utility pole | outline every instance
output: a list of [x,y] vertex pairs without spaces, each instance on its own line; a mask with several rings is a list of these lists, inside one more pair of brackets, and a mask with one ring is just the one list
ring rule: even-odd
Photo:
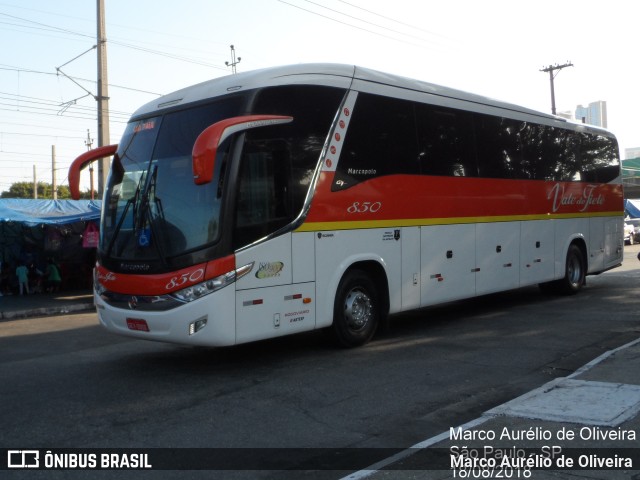
[[226,67],[227,66],[231,66],[232,68],[232,73],[235,74],[237,73],[236,66],[241,61],[241,57],[238,57],[236,61],[234,45],[230,45],[232,61],[231,63],[227,62],[225,62]]
[[574,65],[568,61],[566,64],[560,65],[557,64],[554,66],[551,65],[547,67],[540,70],[542,72],[548,72],[550,79],[551,96],[552,108],[552,114],[556,115],[555,95],[554,86],[554,78],[558,75],[553,73],[558,69],[558,74],[561,69],[568,67],[572,67]]
[[[109,121],[107,59],[105,16],[104,0],[97,0],[97,74],[97,95],[96,99],[98,103],[98,147],[105,146],[110,144]],[[107,158],[98,159],[98,193],[101,195],[107,182],[107,178],[109,167],[109,162]]]
[[[91,162],[89,166],[90,178],[90,196],[91,200],[94,200],[94,171],[93,162]],[[91,150],[93,142],[93,140],[90,136],[90,132],[88,128],[87,130],[87,138],[85,141],[85,146],[86,144],[88,150]]]
[[57,200],[57,193],[56,170],[56,152],[55,145],[51,145],[52,165],[52,198],[53,200]]
[[38,198],[37,187],[37,181],[36,166],[34,163],[33,168],[33,198],[36,199]]

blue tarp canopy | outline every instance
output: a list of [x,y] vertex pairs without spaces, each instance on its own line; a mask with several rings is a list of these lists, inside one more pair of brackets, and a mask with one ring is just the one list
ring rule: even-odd
[[18,222],[30,226],[45,224],[61,225],[84,221],[98,220],[100,217],[101,201],[87,200],[76,200],[16,199],[0,199],[0,222]]
[[625,212],[625,216],[629,216],[631,218],[640,218],[640,200],[631,200],[627,199],[624,206]]

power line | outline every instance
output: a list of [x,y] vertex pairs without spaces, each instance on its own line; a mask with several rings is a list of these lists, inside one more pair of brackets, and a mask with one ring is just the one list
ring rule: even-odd
[[200,61],[195,59],[172,54],[169,53],[142,47],[111,39],[109,42],[111,44],[120,46],[139,51],[172,59],[207,67],[213,68],[218,70],[227,71],[223,68],[215,65],[204,61]]
[[[161,51],[142,47],[128,43],[112,39],[110,39],[109,43],[127,48],[176,60],[182,61],[225,71],[225,69],[210,63],[183,56],[176,55]],[[94,36],[43,23],[12,15],[0,12],[0,15],[19,20],[28,23],[36,25],[38,27],[31,27],[28,25],[12,25],[27,28],[36,28],[48,31],[58,32],[80,37],[91,38]]]
[[[205,44],[222,46],[226,46],[226,43],[218,42],[213,42],[208,39],[199,38],[186,35],[180,35],[173,33],[145,28],[141,28],[139,24],[134,26],[110,22],[107,22],[107,27],[114,27],[122,29],[134,31],[137,36],[132,40],[138,44],[143,43],[151,43],[142,41],[139,37],[141,32],[156,34],[168,38],[176,38],[196,41],[199,44]],[[93,23],[93,19],[61,14],[56,12],[0,3],[0,6],[4,6],[27,11],[40,13],[48,15],[78,20],[89,23]],[[170,48],[182,49],[171,44]],[[192,47],[187,48],[190,52],[194,51]],[[202,52],[209,57],[210,52]],[[159,45],[157,46],[170,47],[166,45]],[[224,54],[218,54],[222,58]],[[94,37],[90,35],[92,39]]]
[[306,12],[329,20],[343,25],[375,35],[385,38],[419,47],[421,45],[417,45],[411,42],[394,37],[362,27],[346,22],[340,20],[308,9],[302,7],[288,2],[283,0],[277,0],[279,2]]
[[1,131],[0,129],[0,136],[6,135],[13,136],[43,137],[50,138],[54,139],[59,138],[79,140],[83,139],[85,137],[79,136],[75,136],[52,134],[45,134],[27,133],[21,132]]
[[[41,75],[57,76],[57,74],[53,72],[49,72],[18,67],[7,65],[0,65],[0,70],[10,71],[14,71],[20,73],[40,74]],[[162,96],[162,93],[154,92],[146,90],[138,89],[110,83],[109,86],[110,87],[148,94],[158,96]],[[91,83],[95,83],[97,81],[75,76],[71,76],[74,80]]]
[[26,156],[41,156],[48,157],[51,155],[49,154],[43,154],[24,152],[19,152],[3,150],[0,150],[0,153],[3,154],[19,155]]
[[342,3],[350,6],[354,8],[393,22],[425,33],[443,38],[445,37],[437,33],[429,31],[417,26],[406,23],[390,17],[386,16],[365,8],[361,7],[349,2],[342,0],[337,0]]
[[[365,20],[359,17],[331,8],[310,0],[301,0],[316,6],[330,11],[337,14],[380,29],[412,39],[417,40],[420,44],[395,36],[389,35],[344,21],[303,7],[283,0],[278,0],[279,2],[306,12],[346,26],[378,36],[424,49],[425,44],[438,45],[437,41],[428,39],[385,26],[380,24]],[[347,2],[341,2],[352,7],[393,22],[410,27],[428,34],[445,38],[445,37],[433,33],[377,13]]]
[[[368,21],[358,17],[354,16],[320,4],[316,2],[309,0],[303,0],[306,2],[325,9],[338,14],[361,22],[390,32],[402,35],[416,39],[420,41],[425,41],[423,38],[413,35],[378,24]],[[370,11],[365,9],[360,9],[369,13],[376,14]],[[346,4],[352,6],[355,8],[360,8],[348,3]],[[387,19],[387,17],[382,17],[381,15],[377,15],[383,18]]]
[[[38,123],[46,123],[45,117],[55,116],[69,121],[70,125],[96,121],[95,108],[80,104],[80,98],[64,103],[54,99],[0,92],[0,115],[6,117],[10,114],[18,121],[4,122],[0,119],[0,125],[10,126],[5,133],[0,130],[0,136],[18,134],[11,129],[23,126],[39,132],[39,128],[55,128],[49,125],[61,125],[57,120],[48,125],[34,126]],[[19,31],[22,36],[46,36],[84,42],[86,46],[78,51],[88,47],[88,38],[95,44],[95,35],[82,32],[85,28],[80,25],[80,29],[59,27],[60,19],[53,22],[32,20],[23,15],[15,15],[0,11],[0,23],[3,29]],[[109,43],[116,48],[123,48],[138,51],[144,54],[157,56],[207,67],[222,71],[227,71],[223,67],[211,63],[210,52],[207,61],[197,57],[200,53],[195,51],[195,56],[174,53],[169,49],[154,48],[149,42],[133,41],[110,37]],[[17,142],[9,143],[0,138],[0,159],[3,165],[11,162],[11,177],[20,177],[13,172],[20,172],[20,166],[35,161],[35,163],[46,162],[50,155],[39,153],[34,154],[18,151],[22,149],[13,145]],[[33,137],[36,144],[46,138],[66,139],[62,143],[76,142],[79,138],[69,135],[73,128],[58,129],[63,135],[56,135],[55,131],[51,135],[22,133],[20,135]],[[0,66],[0,70],[17,72],[20,79],[20,74],[54,76],[54,72],[5,65]],[[130,113],[111,111],[110,123],[125,124],[124,116],[128,120]],[[111,87],[158,96],[163,95],[156,92],[113,84],[107,84]],[[95,85],[97,81],[73,76],[75,82],[88,82],[89,91],[94,89],[90,85]],[[31,118],[35,120],[37,115],[40,121],[30,122]],[[161,32],[167,38],[167,32]],[[190,49],[191,55],[195,50]]]
[[[55,26],[46,24],[28,19],[4,13],[0,12],[0,15],[3,16],[22,21],[27,23],[36,25],[47,31],[54,31],[69,34],[74,36],[78,36],[90,38],[93,38],[93,36],[86,34],[81,33]],[[26,24],[24,27],[28,27]],[[17,26],[22,26],[21,24]]]
[[[0,111],[28,114],[34,114],[68,119],[91,120],[96,120],[97,116],[90,116],[70,115],[66,114],[62,116],[57,113],[35,112],[15,110],[16,109],[0,108]],[[128,120],[113,120],[112,118],[111,122],[115,123],[126,124]]]
[[[53,100],[36,97],[27,96],[9,93],[10,92],[0,92],[0,100],[4,100],[14,102],[17,109],[21,107],[30,106],[24,104],[31,104],[52,107],[52,110],[58,110],[68,102],[61,102],[57,100]],[[71,108],[81,110],[92,111],[96,110],[92,107],[84,106],[82,105],[74,104]],[[131,115],[131,113],[127,112],[111,110],[111,112],[117,115],[125,117],[128,119]],[[14,105],[13,103],[8,105]]]
[[[68,118],[70,117],[66,112],[70,111],[79,116],[78,118],[95,118],[94,114],[88,113],[93,111],[96,109],[79,105],[70,105],[66,110],[65,108],[65,114],[61,113],[61,107],[66,106],[59,104],[55,105],[32,102],[29,103],[35,103],[35,105],[26,105],[27,102],[23,101],[18,107],[13,103],[8,103],[1,101],[6,99],[0,99],[0,111],[7,111],[19,113],[40,113],[51,112],[57,116]],[[122,113],[120,116],[127,120],[129,115]],[[2,107],[12,107],[10,108],[1,108]],[[83,115],[86,111],[87,115]]]
[[[44,99],[39,98],[12,94],[8,93],[0,92],[0,100],[15,102],[16,108],[24,107],[25,106],[29,107],[29,104],[51,107],[54,110],[58,110],[68,102],[62,102],[54,100]],[[72,106],[74,109],[91,111],[95,110],[91,107],[76,104]],[[128,118],[131,114],[130,112],[114,111],[112,112],[118,115],[125,116]],[[4,105],[15,105],[13,103]]]
[[[4,124],[13,127],[19,126],[20,127],[37,128],[43,130],[57,130],[67,132],[78,130],[68,127],[62,128],[49,125],[44,125],[36,123],[21,123],[14,121],[16,120],[12,116],[11,121],[0,120],[0,125]],[[55,134],[50,135],[53,136],[59,136],[61,135]],[[80,127],[77,129],[84,129],[84,127]],[[83,126],[87,123],[82,122]],[[70,120],[73,121],[73,119]]]

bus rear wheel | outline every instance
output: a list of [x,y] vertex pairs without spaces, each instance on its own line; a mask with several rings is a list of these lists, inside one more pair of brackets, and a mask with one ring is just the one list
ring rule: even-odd
[[541,284],[542,291],[550,291],[569,295],[577,293],[581,290],[585,283],[586,273],[586,262],[582,251],[577,245],[573,244],[568,249],[565,266],[565,273],[564,277],[557,281]]
[[347,347],[353,347],[360,346],[368,342],[373,336],[378,326],[380,315],[380,302],[375,283],[363,272],[359,270],[348,271],[339,283],[334,306],[334,313],[332,330],[335,339],[340,346]]
[[568,250],[565,269],[565,277],[560,280],[560,285],[564,293],[573,294],[578,292],[583,286],[585,282],[585,278],[586,274],[585,269],[585,263],[582,252],[579,247],[575,245],[571,245]]

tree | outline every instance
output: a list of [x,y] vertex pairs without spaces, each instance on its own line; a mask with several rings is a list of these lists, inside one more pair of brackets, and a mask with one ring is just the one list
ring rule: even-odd
[[[2,198],[33,198],[33,182],[16,182],[11,185],[8,191],[4,191],[0,196]],[[38,199],[52,199],[52,186],[50,183],[42,182],[38,182],[37,187]],[[70,192],[68,186],[61,185],[57,187],[57,199],[70,199]]]

